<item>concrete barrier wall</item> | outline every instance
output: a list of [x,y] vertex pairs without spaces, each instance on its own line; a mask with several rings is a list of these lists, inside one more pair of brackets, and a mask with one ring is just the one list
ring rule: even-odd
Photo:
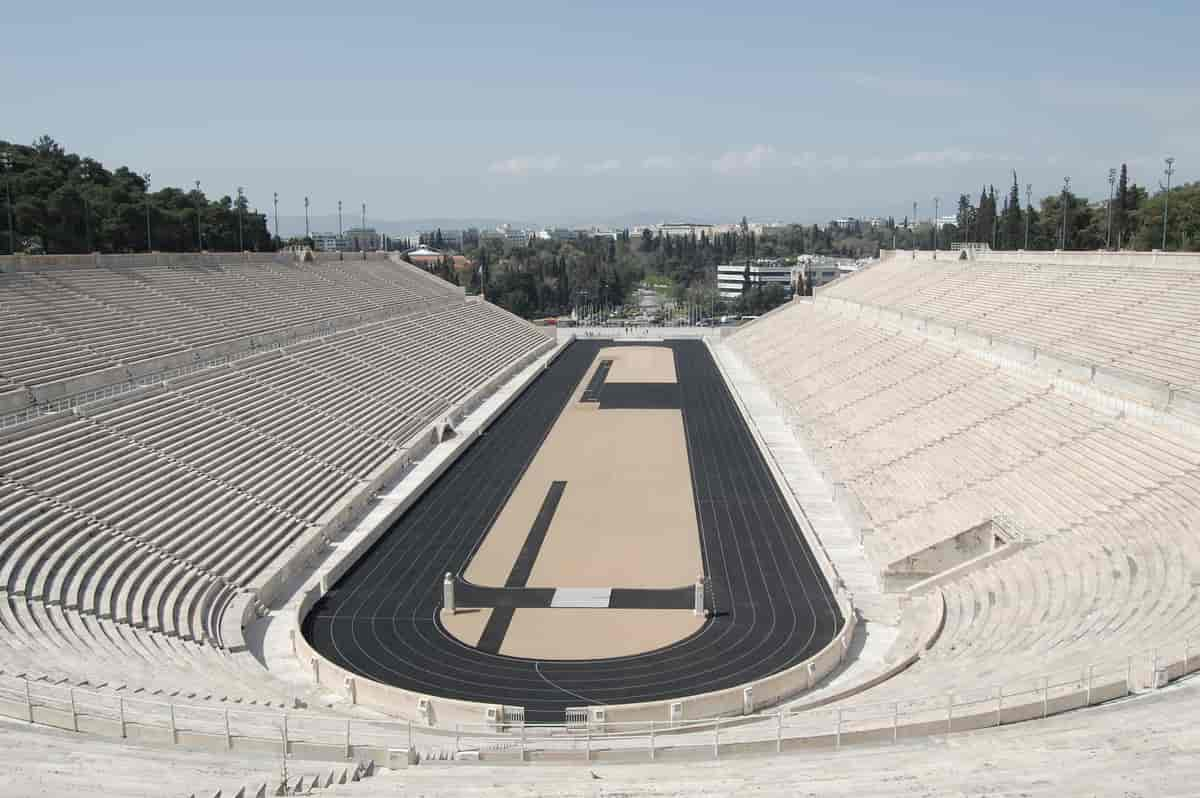
[[[808,707],[736,719],[647,724],[589,726],[587,748],[581,751],[580,734],[563,734],[562,727],[496,729],[479,722],[423,738],[441,747],[453,738],[457,752],[461,740],[478,760],[655,760],[719,756],[723,754],[833,749],[847,745],[888,743],[1034,720],[1122,698],[1138,687],[1140,672],[1151,689],[1198,670],[1187,641],[1166,651],[1139,652],[1128,659],[1023,681],[1014,685],[975,688],[934,696],[910,696],[873,704],[852,704],[820,709]],[[277,755],[284,750],[296,757],[336,760],[369,757],[393,767],[407,763],[409,744],[428,731],[407,722],[363,720],[314,714],[166,703],[0,676],[0,714],[23,722],[150,745],[173,745],[188,749]],[[332,687],[341,673],[321,674],[321,682]],[[449,717],[435,715],[434,721],[444,727],[453,725]],[[310,592],[304,603],[311,608],[317,592]],[[389,699],[371,694],[373,701]]]
[[[605,723],[656,722],[715,718],[722,716],[735,716],[753,713],[759,708],[772,706],[815,686],[844,661],[856,624],[856,617],[852,604],[844,598],[838,605],[846,621],[838,634],[816,655],[783,671],[756,681],[717,691],[660,701],[604,706]],[[748,713],[744,701],[746,687],[752,690],[752,702]],[[681,713],[672,718],[672,705],[681,706]]]
[[976,253],[976,260],[999,263],[1030,264],[1055,264],[1067,266],[1106,266],[1125,269],[1145,267],[1191,270],[1200,269],[1200,253],[1167,252],[1154,250],[1148,252],[1122,251],[1118,252],[1100,251],[1019,251]]
[[295,255],[290,252],[224,252],[178,253],[156,252],[152,253],[116,254],[95,253],[68,255],[10,255],[0,256],[0,273],[8,273],[38,271],[52,271],[57,269],[102,268],[127,268],[157,266],[206,266],[223,265],[240,262],[247,263],[262,263],[266,262],[285,263],[295,262]]
[[[969,254],[970,260],[983,262],[1021,264],[1052,264],[1066,266],[1104,266],[1127,269],[1143,267],[1189,269],[1200,269],[1200,253],[1152,251],[1032,251],[1018,250],[1013,251],[982,251]],[[901,260],[906,259],[929,260],[934,258],[934,252],[929,250],[919,250],[914,254],[912,250],[881,250],[880,260]],[[952,250],[938,250],[936,260],[957,259],[960,252]]]

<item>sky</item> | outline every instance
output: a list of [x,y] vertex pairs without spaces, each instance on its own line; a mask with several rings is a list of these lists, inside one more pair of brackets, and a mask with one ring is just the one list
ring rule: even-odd
[[1193,55],[1200,8],[1194,0],[1159,0],[1150,8],[1104,0],[990,4],[754,2],[453,2],[210,2],[194,4],[62,1],[6,5],[0,25],[0,138],[25,142],[47,133],[72,151],[151,173],[155,186],[200,183],[208,194],[232,194],[243,185],[251,204],[268,211],[276,191],[284,220],[302,218],[305,194],[316,216],[368,205],[368,221],[478,217],[537,223],[741,219],[817,222],[839,215],[908,215],[915,200],[922,218],[989,183],[1006,192],[1015,169],[1021,186],[1032,182],[1035,198],[1056,191],[1070,175],[1072,189],[1091,198],[1106,197],[1108,168],[1127,162],[1135,182],[1157,188],[1166,155],[1177,157],[1175,181],[1200,179],[1200,60]]

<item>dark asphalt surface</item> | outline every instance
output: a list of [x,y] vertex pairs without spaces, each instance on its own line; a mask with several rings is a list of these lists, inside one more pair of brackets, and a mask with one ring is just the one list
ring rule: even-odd
[[466,646],[451,636],[438,622],[442,575],[448,571],[459,577],[575,388],[606,341],[584,340],[570,346],[331,590],[306,618],[302,632],[317,650],[342,667],[375,680],[433,696],[525,707],[527,721],[563,721],[566,707],[661,700],[730,687],[763,678],[809,658],[831,640],[843,623],[834,598],[708,351],[700,341],[658,343],[674,350],[709,596],[715,616],[693,635],[667,647],[639,655],[587,661],[540,661],[502,656]]

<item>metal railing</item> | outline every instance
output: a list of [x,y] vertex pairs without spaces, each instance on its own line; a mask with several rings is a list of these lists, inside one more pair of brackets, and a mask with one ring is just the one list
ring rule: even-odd
[[863,703],[843,702],[813,710],[780,709],[742,716],[666,721],[606,723],[580,717],[563,724],[531,724],[516,716],[500,718],[496,724],[457,724],[452,728],[431,728],[409,721],[381,721],[296,711],[270,711],[238,706],[210,706],[157,701],[117,692],[104,692],[8,676],[0,677],[0,714],[26,722],[86,733],[211,750],[297,751],[349,758],[365,750],[439,752],[452,756],[490,759],[560,757],[585,759],[614,758],[653,760],[667,753],[718,757],[730,753],[832,748],[866,742],[877,743],[981,728],[1043,718],[1127,696],[1137,690],[1159,688],[1198,669],[1196,651],[1189,639],[1124,657],[987,686]]

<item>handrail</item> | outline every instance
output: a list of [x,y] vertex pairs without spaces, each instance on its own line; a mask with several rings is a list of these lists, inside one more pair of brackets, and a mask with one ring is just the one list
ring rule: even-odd
[[726,731],[725,745],[764,746],[778,750],[803,744],[834,745],[880,740],[880,734],[899,738],[958,731],[1039,718],[1112,700],[1142,689],[1158,689],[1200,669],[1189,637],[1163,646],[1141,649],[1131,654],[999,683],[871,702],[851,703],[797,711],[785,708],[730,718],[717,717],[679,721],[590,722],[583,728],[559,724],[457,724],[451,729],[432,729],[411,721],[377,720],[294,711],[267,711],[150,700],[6,675],[0,676],[0,714],[30,723],[110,736],[208,749],[223,737],[231,749],[244,739],[302,744],[335,752],[372,747],[399,751],[417,744],[442,745],[454,738],[456,751],[473,750],[483,753],[580,750],[584,734],[588,740],[587,758],[600,750],[653,753],[662,748],[694,747],[719,753],[721,730]]

